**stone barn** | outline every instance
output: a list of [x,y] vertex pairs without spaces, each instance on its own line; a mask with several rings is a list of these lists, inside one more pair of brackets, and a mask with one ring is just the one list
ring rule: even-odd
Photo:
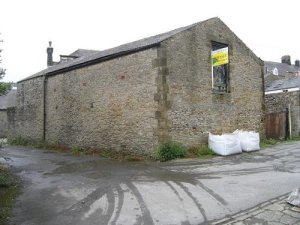
[[61,56],[61,62],[53,62],[52,57],[53,48],[48,46],[48,68],[18,82],[17,106],[15,113],[15,137],[20,136],[26,138],[58,143],[66,145],[125,151],[137,154],[151,154],[158,145],[170,139],[179,141],[188,146],[194,146],[207,141],[208,133],[232,132],[237,129],[252,130],[263,133],[264,104],[263,63],[219,18],[213,18],[192,25],[102,51],[78,50],[70,55]]

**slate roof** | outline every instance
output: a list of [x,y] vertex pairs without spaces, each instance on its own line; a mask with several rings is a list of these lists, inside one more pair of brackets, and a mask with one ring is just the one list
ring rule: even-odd
[[[80,49],[71,54],[77,55],[78,53],[83,54],[78,58],[74,59],[63,62],[50,67],[24,79],[19,82],[42,76],[48,76],[58,74],[85,66],[90,65],[97,63],[127,54],[135,52],[156,46],[160,44],[161,42],[166,40],[179,33],[195,27],[196,25],[203,24],[209,21],[220,21],[219,17],[215,17],[204,21],[192,24],[188,26],[183,27],[164,33],[153,36],[136,41],[118,46],[113,48],[101,51],[85,50]],[[261,63],[262,63],[261,59],[256,56],[244,43],[240,40],[242,44],[244,44],[247,49],[249,49],[250,54]]]
[[16,106],[16,95],[17,93],[16,84],[13,84],[13,86],[11,90],[5,95],[4,96],[0,96],[0,110],[7,109],[7,108]]
[[[82,56],[73,60],[70,60],[50,67],[24,79],[19,81],[20,82],[34,78],[46,75],[51,75],[56,74],[73,69],[75,69],[84,66],[82,65],[87,65],[102,61],[129,53],[135,52],[144,49],[152,47],[160,43],[165,40],[170,38],[176,34],[189,29],[201,23],[211,20],[216,20],[219,18],[216,17],[200,22],[187,26],[183,27],[164,33],[146,38],[140,40],[125,44],[109,49],[101,51],[94,51],[86,52],[87,50],[78,50],[71,54],[75,54],[75,56],[78,52],[85,53],[85,55]],[[91,54],[86,54],[87,53]]]
[[266,89],[265,87],[265,92],[279,90],[283,90],[287,89],[300,87],[300,77],[298,76],[297,76],[287,79],[276,80],[271,82],[272,83],[267,84]]
[[273,71],[274,68],[277,68],[278,72],[278,75],[285,75],[287,73],[297,73],[295,72],[300,71],[300,68],[299,68],[294,65],[289,65],[285,63],[282,63],[267,61],[264,62],[265,72],[267,67],[268,72],[269,71]]
[[74,52],[70,54],[70,56],[79,57],[90,55],[93,54],[101,52],[100,51],[95,50],[79,49]]

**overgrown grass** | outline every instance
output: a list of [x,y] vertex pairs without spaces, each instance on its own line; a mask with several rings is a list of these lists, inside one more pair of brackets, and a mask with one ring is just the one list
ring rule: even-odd
[[274,145],[278,143],[278,140],[272,139],[261,139],[260,142],[260,147],[263,148],[261,149],[266,148],[270,146]]
[[161,161],[166,161],[178,158],[182,158],[186,157],[187,153],[187,150],[185,146],[181,143],[174,141],[169,141],[163,144],[158,147],[155,153],[157,159]]
[[69,151],[72,149],[68,147],[57,142],[48,142],[40,140],[32,140],[20,137],[18,137],[14,139],[8,139],[8,141],[7,143],[11,145],[24,146],[28,146],[39,149],[52,150],[62,151],[64,152]]
[[13,145],[18,145],[25,146],[29,145],[30,141],[31,140],[18,136],[20,137],[18,137],[14,139],[8,139],[8,144]]
[[293,137],[282,140],[277,140],[270,138],[272,139],[261,139],[260,142],[260,146],[262,149],[265,148],[275,145],[279,143],[286,143],[296,141],[300,141],[300,135],[296,135],[298,136],[293,136]]
[[198,146],[192,147],[188,149],[189,156],[192,157],[196,157],[202,159],[212,158],[217,155],[216,154],[216,153],[212,151],[214,150],[212,150],[206,145],[200,145]]
[[78,155],[85,154],[86,153],[84,148],[77,146],[73,146],[71,149],[71,151],[73,154]]
[[21,192],[20,184],[17,178],[5,167],[0,164],[0,216],[0,225],[4,225],[6,224],[8,219],[11,215],[11,210],[16,198]]
[[140,155],[134,155],[136,154],[121,151],[107,150],[92,148],[85,148],[77,146],[69,147],[65,145],[61,144],[57,142],[53,142],[51,143],[43,141],[35,141],[19,137],[17,138],[8,140],[8,144],[13,145],[24,146],[28,146],[39,149],[50,150],[61,152],[68,152],[75,155],[95,155],[106,158],[114,159],[120,161],[136,161],[153,160],[153,158],[148,156],[139,154]]
[[298,136],[294,136],[290,138],[289,138],[283,142],[289,142],[296,141],[300,141],[300,135],[296,135]]
[[[155,151],[154,156],[150,156],[138,154],[129,153],[125,151],[119,151],[99,149],[89,148],[84,148],[77,146],[70,147],[57,143],[50,143],[42,141],[33,141],[22,137],[18,137],[15,139],[9,139],[7,144],[14,145],[29,146],[40,149],[52,150],[62,152],[69,152],[75,155],[97,155],[101,157],[119,160],[120,161],[134,161],[155,160],[166,161],[178,158],[196,158],[205,159],[213,157],[217,155],[206,145],[201,145],[186,149],[183,144],[175,141],[170,141],[164,144],[159,146]],[[260,144],[261,149],[280,143],[296,141],[300,141],[300,135],[283,141],[272,139],[261,139]]]

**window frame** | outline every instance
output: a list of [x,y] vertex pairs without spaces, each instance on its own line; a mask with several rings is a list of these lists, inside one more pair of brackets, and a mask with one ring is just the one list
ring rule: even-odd
[[[214,93],[223,94],[230,93],[230,77],[229,66],[230,62],[229,51],[229,45],[224,43],[213,41],[211,41],[211,57],[212,77],[212,90]],[[217,66],[213,66],[212,55],[213,51],[215,51],[223,48],[227,48],[228,56],[228,63]],[[218,78],[222,80],[222,76],[221,71],[223,70],[225,74],[225,79],[221,82],[219,84],[224,84],[225,87],[222,90],[221,87],[223,85],[219,85],[217,86],[215,81],[217,76],[216,72],[217,68],[219,70],[220,78]]]

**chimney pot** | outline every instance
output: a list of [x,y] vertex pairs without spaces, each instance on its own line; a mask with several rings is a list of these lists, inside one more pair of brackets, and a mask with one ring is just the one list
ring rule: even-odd
[[285,55],[281,57],[281,62],[283,63],[287,63],[285,64],[291,65],[291,59],[290,55]]
[[53,42],[49,41],[49,47],[47,49],[47,65],[48,67],[53,65],[53,49],[52,45],[51,47],[52,43]]

